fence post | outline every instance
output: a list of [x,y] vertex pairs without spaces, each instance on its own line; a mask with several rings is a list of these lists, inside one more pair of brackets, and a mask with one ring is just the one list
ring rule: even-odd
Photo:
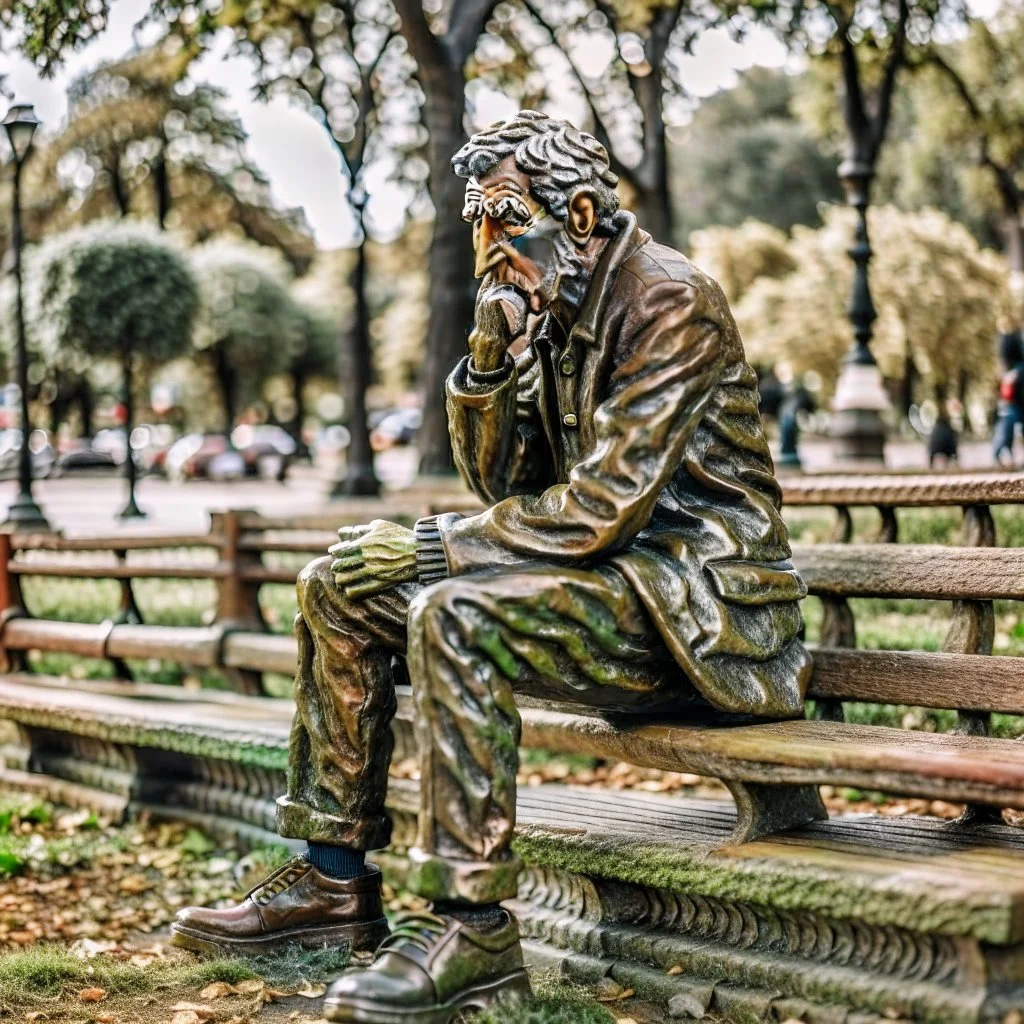
[[262,673],[224,665],[223,638],[234,632],[268,632],[259,603],[260,582],[246,579],[246,570],[262,568],[262,554],[258,551],[247,551],[241,546],[242,526],[242,515],[258,515],[253,509],[230,509],[211,513],[211,534],[219,539],[218,567],[221,573],[217,576],[218,603],[214,625],[220,629],[222,650],[219,669],[239,691],[258,695],[263,693]]
[[10,619],[27,615],[20,586],[20,578],[9,569],[14,550],[10,533],[0,533],[0,671],[24,671],[26,667],[26,651],[9,651],[3,644],[3,634],[6,624]]

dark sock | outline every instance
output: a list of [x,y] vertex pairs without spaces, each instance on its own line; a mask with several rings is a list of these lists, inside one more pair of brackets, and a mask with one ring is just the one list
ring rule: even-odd
[[366,873],[365,864],[365,853],[343,846],[314,842],[307,842],[306,859],[323,874],[340,879],[345,879],[358,877]]
[[437,915],[452,917],[477,930],[486,931],[503,926],[507,919],[506,913],[498,903],[475,904],[459,901],[435,901],[431,907]]

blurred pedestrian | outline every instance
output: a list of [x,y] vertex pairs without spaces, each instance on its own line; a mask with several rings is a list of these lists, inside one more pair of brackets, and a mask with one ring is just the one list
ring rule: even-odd
[[999,349],[1003,372],[1000,378],[996,428],[993,439],[993,454],[996,462],[1009,468],[1014,466],[1013,449],[1018,425],[1024,422],[1024,342],[1018,329],[1000,336]]

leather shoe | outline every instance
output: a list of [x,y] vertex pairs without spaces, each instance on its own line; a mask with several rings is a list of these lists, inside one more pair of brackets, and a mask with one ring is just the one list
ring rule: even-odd
[[346,944],[354,951],[373,950],[389,933],[381,901],[381,873],[377,867],[368,864],[364,875],[349,879],[340,879],[325,875],[302,857],[296,857],[279,868],[247,894],[240,904],[227,909],[216,910],[199,907],[187,907],[180,911],[171,930],[173,945],[205,953],[255,954],[276,951],[291,943],[310,949]]
[[480,930],[452,917],[427,912],[407,915],[399,920],[393,933],[383,942],[371,967],[347,969],[327,991],[323,1010],[326,1020],[351,1024],[447,1024],[461,1010],[492,1008],[530,995],[531,988],[524,966],[517,921],[503,909],[501,921],[494,927]]

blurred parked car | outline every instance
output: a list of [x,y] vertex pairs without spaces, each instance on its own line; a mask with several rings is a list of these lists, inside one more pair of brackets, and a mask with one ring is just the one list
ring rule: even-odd
[[[45,431],[36,428],[29,436],[29,446],[31,457],[33,479],[41,479],[50,475],[56,461],[56,452],[50,443]],[[22,438],[21,429],[9,428],[0,431],[0,480],[17,479]]]
[[230,447],[225,435],[192,433],[184,436],[170,447],[164,460],[165,471],[169,479],[177,481],[196,479],[229,480],[243,478],[246,474],[246,464],[242,453]]
[[116,473],[119,464],[110,450],[97,449],[88,437],[72,441],[63,447],[50,474],[54,478],[73,474]]
[[283,480],[287,472],[287,467],[297,448],[295,440],[281,427],[274,425],[254,425],[242,424],[235,428],[231,436],[233,446],[241,452],[245,461],[247,475],[269,479]]
[[417,408],[401,408],[387,413],[371,431],[371,445],[375,451],[382,451],[389,448],[413,443],[422,424],[422,411]]

